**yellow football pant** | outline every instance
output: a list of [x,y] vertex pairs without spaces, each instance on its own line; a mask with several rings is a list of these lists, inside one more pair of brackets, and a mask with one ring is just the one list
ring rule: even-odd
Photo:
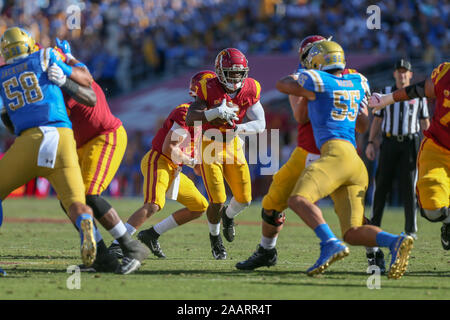
[[421,144],[420,150],[418,156],[418,181],[416,186],[416,190],[421,208],[428,210],[436,210],[444,207],[448,207],[450,203],[450,151],[438,145],[431,139],[425,137]]
[[57,128],[59,135],[59,141],[54,168],[41,167],[37,166],[39,149],[43,138],[43,134],[39,128],[32,128],[24,131],[16,140],[0,161],[0,199],[4,199],[14,190],[36,177],[43,177],[48,179],[66,210],[75,202],[79,202],[85,204],[84,186],[81,174],[76,151],[76,144],[74,138],[72,129],[66,128]]
[[330,195],[334,203],[334,207],[340,221],[342,236],[352,227],[362,226],[364,219],[364,199],[368,184],[368,174],[364,164],[353,145],[347,141],[334,139],[326,142],[321,148],[321,157],[305,169],[297,182],[291,195],[299,195],[314,203],[320,199]]
[[[153,203],[157,205],[162,209],[164,208],[166,197],[166,192],[172,183],[175,176],[177,166],[170,161],[167,157],[154,150],[150,150],[143,158],[141,162],[141,170],[144,177],[144,187],[143,191],[144,197],[144,203]],[[180,181],[177,201],[186,207],[191,211],[196,212],[205,212],[208,206],[208,203],[204,196],[198,190],[191,179],[189,178],[180,171]]]
[[81,171],[86,191],[86,195],[99,195],[108,187],[115,175],[119,167],[125,152],[127,144],[127,133],[122,125],[118,129],[110,133],[97,136],[89,141],[77,150]]
[[289,159],[273,176],[272,182],[267,193],[262,200],[262,207],[267,210],[274,210],[281,212],[288,207],[287,202],[289,197],[306,165],[306,161],[309,153],[301,147],[297,147],[292,153]]
[[251,202],[251,179],[248,165],[243,152],[241,143],[239,138],[235,137],[233,140],[227,143],[220,143],[204,139],[202,142],[202,154],[201,173],[210,202],[217,204],[226,202],[226,191],[224,183],[224,177],[236,201],[240,203],[246,204]]

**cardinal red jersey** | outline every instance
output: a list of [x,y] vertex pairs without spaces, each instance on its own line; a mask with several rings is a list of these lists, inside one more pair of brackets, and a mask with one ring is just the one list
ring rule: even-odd
[[[162,154],[164,154],[162,150],[165,138],[172,128],[174,123],[176,123],[182,128],[188,131],[191,138],[192,139],[183,141],[180,147],[182,150],[192,154],[193,149],[194,137],[194,127],[187,127],[185,120],[187,113],[189,106],[190,108],[191,103],[185,103],[179,105],[172,111],[164,122],[162,126],[158,131],[152,141],[152,149],[157,151]],[[191,152],[187,151],[188,146],[191,148]],[[170,155],[166,155],[169,159],[170,159]]]
[[103,91],[99,85],[94,81],[92,84],[92,88],[96,94],[97,102],[94,107],[88,107],[78,102],[62,90],[68,114],[73,126],[74,135],[78,149],[91,139],[102,134],[107,134],[114,131],[122,125],[121,121],[111,113],[110,109]]
[[439,145],[444,147],[450,151],[450,62],[444,62],[437,67],[432,73],[431,78],[433,82],[436,98],[435,111],[429,128],[424,133],[424,135],[430,138]]
[[[197,96],[202,100],[206,101],[208,109],[212,108],[222,103],[223,99],[225,99],[229,102],[231,102],[239,107],[237,115],[239,119],[234,122],[237,124],[242,123],[243,118],[244,118],[248,108],[250,107],[260,100],[260,95],[261,87],[258,81],[251,78],[246,79],[242,88],[238,92],[234,98],[231,98],[225,91],[217,77],[214,78],[204,79],[199,82],[200,86],[197,87]],[[217,128],[223,131],[235,127],[228,124],[219,126],[215,126],[209,123],[203,124],[203,129],[206,130],[212,128]]]
[[[302,148],[310,153],[319,154],[320,154],[320,152],[316,145],[314,138],[313,133],[312,127],[310,122],[305,123],[307,124],[300,125],[299,123],[298,127],[297,142],[297,146]],[[344,74],[357,73],[357,71],[353,69],[343,69],[345,70],[341,73]]]

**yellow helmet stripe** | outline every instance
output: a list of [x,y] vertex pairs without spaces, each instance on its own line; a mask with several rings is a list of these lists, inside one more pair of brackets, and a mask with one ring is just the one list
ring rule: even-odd
[[203,79],[199,81],[200,85],[201,85],[201,89],[203,94],[203,97],[206,101],[207,99],[207,90],[206,85],[207,79]]

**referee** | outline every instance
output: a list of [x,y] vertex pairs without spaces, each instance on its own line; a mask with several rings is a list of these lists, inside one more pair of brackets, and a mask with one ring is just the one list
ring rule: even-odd
[[[371,220],[372,225],[380,226],[386,201],[387,194],[391,191],[393,179],[398,171],[400,178],[400,187],[404,204],[405,218],[405,232],[416,239],[417,226],[416,221],[417,208],[415,191],[416,177],[416,160],[420,143],[420,130],[426,130],[429,126],[429,112],[426,98],[415,98],[417,99],[391,104],[384,109],[376,112],[371,125],[368,144],[365,151],[367,158],[371,161],[375,160],[380,131],[382,132],[382,141],[380,147],[379,161],[375,179],[375,187]],[[409,86],[413,75],[411,63],[404,58],[396,62],[393,74],[395,81],[395,87],[387,86],[382,93],[388,93]],[[381,266],[371,259],[381,260],[383,253],[377,248],[367,248],[367,257],[369,261],[369,265],[374,264]]]

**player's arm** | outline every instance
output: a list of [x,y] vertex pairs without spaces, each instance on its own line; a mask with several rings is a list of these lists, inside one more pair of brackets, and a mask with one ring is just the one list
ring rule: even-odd
[[398,89],[393,92],[388,94],[384,94],[374,93],[370,98],[369,102],[369,106],[377,110],[383,109],[385,107],[396,102],[404,101],[413,99],[418,98],[436,98],[434,88],[434,84],[431,78],[427,78],[427,79],[401,89]]
[[54,64],[49,67],[47,72],[49,80],[57,85],[72,97],[78,102],[82,104],[90,107],[94,107],[97,102],[97,97],[92,87],[82,86],[77,83],[66,76],[61,68],[56,64]]
[[314,92],[306,89],[296,80],[294,75],[289,75],[284,77],[277,81],[276,86],[277,90],[281,92],[286,94],[304,97],[309,100],[315,100],[316,97]]
[[372,161],[375,159],[376,154],[376,150],[378,147],[378,138],[381,131],[381,127],[383,118],[378,116],[374,116],[371,126],[369,134],[368,144],[367,144],[365,152],[368,159]]
[[250,121],[241,124],[237,124],[235,130],[236,133],[251,133],[249,134],[259,133],[263,132],[266,126],[265,117],[265,113],[263,107],[259,100],[255,104],[248,108],[246,113],[247,117]]
[[308,121],[309,123],[308,109],[308,105],[307,107],[308,100],[305,98],[292,95],[288,95],[290,105],[293,112],[294,118],[298,123],[302,125],[307,123]]
[[162,152],[166,155],[170,156],[171,160],[178,165],[184,164],[194,168],[195,160],[181,150],[180,145],[186,138],[190,139],[188,131],[183,128],[175,122],[169,132],[166,136],[162,148]]
[[87,76],[92,78],[92,76],[89,70],[86,65],[74,57],[71,51],[70,43],[66,40],[61,40],[58,38],[55,39],[56,45],[64,54],[66,58],[66,63],[71,66],[73,67],[80,68],[81,71],[87,74]]
[[6,109],[3,108],[1,111],[0,116],[3,123],[8,130],[11,134],[14,134],[14,126],[6,110]]
[[225,99],[223,100],[221,105],[215,108],[207,109],[207,102],[197,96],[194,102],[189,107],[185,121],[187,126],[194,126],[194,122],[198,121],[205,122],[209,122],[218,118],[228,121],[230,125],[233,125],[232,120],[239,120],[235,112],[240,109],[236,107],[228,107]]

